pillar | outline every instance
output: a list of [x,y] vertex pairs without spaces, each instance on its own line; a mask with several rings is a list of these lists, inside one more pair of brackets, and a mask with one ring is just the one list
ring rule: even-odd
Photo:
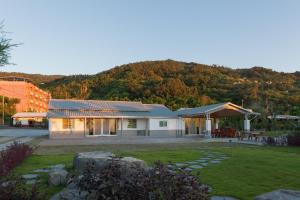
[[86,136],[86,118],[84,118],[84,136]]
[[123,116],[121,119],[121,136],[123,136]]
[[211,121],[210,116],[208,113],[206,116],[206,123],[205,123],[206,125],[205,129],[206,127],[206,136],[209,138],[211,138]]
[[250,132],[250,120],[248,119],[248,115],[245,115],[244,124],[244,131],[246,132]]
[[219,119],[217,117],[215,120],[215,129],[219,129]]

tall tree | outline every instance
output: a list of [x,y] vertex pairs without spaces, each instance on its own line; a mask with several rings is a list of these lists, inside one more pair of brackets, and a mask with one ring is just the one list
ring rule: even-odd
[[0,22],[0,66],[3,66],[9,64],[10,52],[10,50],[14,47],[18,46],[18,44],[13,44],[11,43],[11,39],[8,39],[6,34],[8,33],[3,30],[4,27],[3,22]]

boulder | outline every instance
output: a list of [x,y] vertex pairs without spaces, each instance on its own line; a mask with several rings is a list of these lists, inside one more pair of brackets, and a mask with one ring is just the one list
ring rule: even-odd
[[290,190],[279,189],[271,192],[260,195],[256,197],[255,196],[255,200],[273,200],[277,199],[284,200],[300,200],[300,191]]
[[67,179],[68,172],[66,170],[62,169],[54,169],[56,170],[52,170],[49,174],[49,178],[48,181],[49,185],[53,186],[64,185],[66,183]]
[[122,159],[121,157],[120,163],[121,161],[121,166],[123,165],[127,165],[129,167],[135,167],[142,168],[146,168],[146,165],[144,161],[136,158],[130,157],[123,157]]
[[119,160],[120,165],[121,176],[131,176],[131,174],[136,174],[137,169],[138,170],[141,170],[148,171],[148,169],[144,161],[142,160],[131,157],[124,157]]
[[106,166],[108,160],[111,160],[112,157],[115,156],[113,153],[100,151],[95,151],[97,152],[90,152],[78,153],[74,158],[73,163],[75,170],[79,171],[83,171],[86,167],[88,163],[93,163],[97,169],[100,169]]

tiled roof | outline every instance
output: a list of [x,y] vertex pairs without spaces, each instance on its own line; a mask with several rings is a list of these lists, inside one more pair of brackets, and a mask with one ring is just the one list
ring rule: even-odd
[[83,117],[151,117],[176,117],[176,114],[169,109],[165,106],[160,104],[143,104],[140,102],[116,101],[111,101],[89,100],[62,100],[52,99],[49,103],[49,109],[47,117],[52,118]]
[[46,117],[47,113],[45,112],[20,112],[15,114],[11,117],[14,118],[24,118],[39,117]]
[[147,108],[140,102],[120,101],[112,101],[92,100],[71,100],[55,99],[51,99],[49,102],[49,109],[70,110],[88,110],[109,111],[137,111],[135,112],[142,111],[147,111]]
[[189,115],[202,115],[216,111],[216,110],[225,106],[228,105],[232,106],[236,108],[242,112],[252,114],[257,114],[259,113],[255,113],[251,110],[247,109],[244,108],[229,102],[224,103],[214,104],[198,107],[194,108],[190,108],[180,109],[176,111],[176,114],[180,116]]

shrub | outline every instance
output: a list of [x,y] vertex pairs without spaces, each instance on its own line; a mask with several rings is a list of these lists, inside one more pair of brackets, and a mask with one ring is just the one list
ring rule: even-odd
[[14,143],[10,145],[7,149],[0,152],[0,176],[5,176],[9,174],[9,172],[22,162],[26,157],[32,154],[32,148],[29,146],[25,144],[19,144],[21,143],[14,142]]
[[288,138],[288,145],[295,146],[300,146],[300,132],[294,132],[289,134],[287,140]]
[[44,195],[41,194],[37,189],[35,185],[31,186],[27,185],[25,185],[24,181],[20,178],[13,178],[15,179],[10,178],[10,179],[7,178],[5,179],[0,180],[0,200],[40,200],[44,199]]
[[123,170],[117,158],[114,158],[107,166],[100,170],[95,169],[94,165],[90,164],[79,178],[75,182],[80,189],[89,192],[91,199],[112,199],[135,200],[154,200],[158,199],[171,200],[177,199],[184,200],[204,200],[208,199],[208,192],[207,187],[203,187],[198,181],[197,177],[188,172],[181,170],[177,172],[169,170],[167,167],[160,162],[156,162],[153,168],[145,169],[137,166],[133,169],[129,169]]

